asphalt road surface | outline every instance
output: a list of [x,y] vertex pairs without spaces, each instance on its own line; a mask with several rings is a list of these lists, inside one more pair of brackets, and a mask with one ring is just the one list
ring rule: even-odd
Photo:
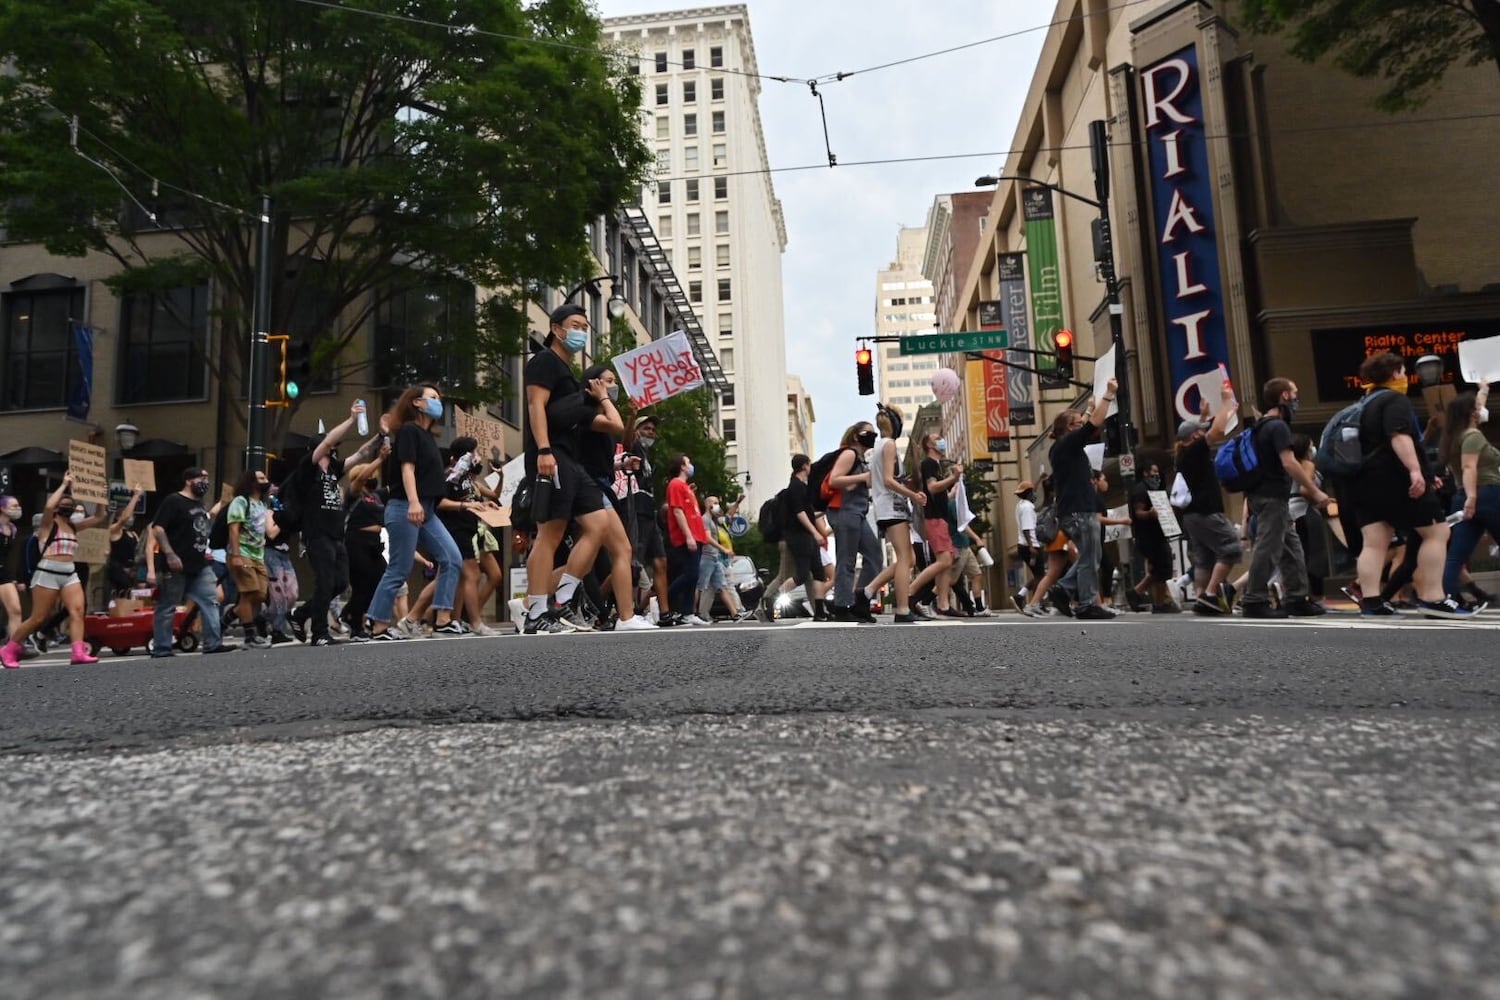
[[1500,615],[1476,623],[1370,623],[1347,617],[1269,624],[1138,615],[1098,624],[1010,617],[915,627],[727,626],[646,634],[448,640],[150,659],[111,657],[85,668],[38,660],[0,677],[0,830],[0,978],[6,997],[1302,997],[1500,997]]

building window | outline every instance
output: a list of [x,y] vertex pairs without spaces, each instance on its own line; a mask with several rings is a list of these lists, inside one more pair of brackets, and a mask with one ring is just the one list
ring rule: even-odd
[[375,378],[378,385],[405,386],[426,379],[439,380],[449,390],[475,384],[473,358],[455,349],[460,331],[472,329],[475,321],[476,297],[474,286],[463,281],[443,281],[401,292],[378,308],[375,320],[374,343]]
[[711,99],[715,101],[722,101],[724,98],[724,78],[716,77],[710,80],[710,85]]
[[671,173],[670,150],[664,149],[657,152],[656,172],[659,176]]
[[700,183],[698,179],[693,178],[685,180],[686,190],[685,200],[689,203],[695,203],[699,201],[700,193]]
[[694,113],[686,113],[683,118],[684,124],[684,135],[687,137],[695,137],[698,133],[698,128],[697,115]]
[[730,233],[729,224],[729,212],[725,210],[715,212],[715,233],[723,235]]
[[681,60],[682,68],[688,70],[695,69],[695,50],[691,49],[684,49],[682,52],[682,58]]
[[710,68],[722,68],[723,64],[723,50],[722,46],[714,46],[710,48]]
[[714,134],[719,135],[724,134],[726,130],[726,121],[725,112],[720,110],[712,112],[712,130]]
[[720,168],[727,166],[727,148],[725,143],[715,143],[713,146],[713,167]]
[[670,119],[665,116],[658,116],[656,119],[656,137],[658,141],[667,141],[671,139],[670,128]]
[[721,348],[718,352],[721,364],[726,372],[732,372],[734,369],[734,353],[732,348]]
[[671,238],[673,234],[673,217],[669,214],[663,214],[658,218],[657,233],[660,238]]
[[666,106],[669,102],[669,85],[664,83],[656,85],[655,90],[656,106]]
[[733,337],[733,317],[731,313],[725,312],[718,313],[718,333],[721,338]]
[[728,177],[714,177],[714,195],[716,200],[722,200],[727,199],[728,193]]
[[691,271],[702,269],[702,248],[698,246],[692,246],[688,248],[687,268]]
[[688,287],[690,301],[694,303],[701,303],[702,299],[702,281],[690,281]]
[[4,337],[0,347],[0,410],[62,408],[67,405],[68,394],[79,378],[79,361],[71,319],[82,314],[84,294],[80,286],[58,289],[10,292],[3,296]]
[[735,419],[730,418],[722,420],[723,432],[723,441],[732,443],[736,441],[736,436],[737,428]]
[[718,280],[718,301],[723,302],[729,301],[731,297],[731,279],[727,278],[722,278]]
[[[207,350],[209,327],[208,285],[175,288],[161,293],[128,295],[121,303],[120,366],[117,397],[120,404],[147,403],[204,399],[207,395]],[[273,363],[280,362],[278,352]]]
[[664,73],[668,71],[668,56],[666,52],[656,52],[654,57],[655,63],[655,71],[658,73]]
[[699,147],[695,146],[690,146],[684,148],[685,168],[688,171],[697,171],[700,165],[699,158]]
[[716,266],[722,268],[726,268],[730,266],[730,248],[728,244],[718,244],[716,247]]
[[696,102],[696,81],[683,81],[683,102],[688,105]]
[[658,181],[658,205],[664,205],[671,204],[672,200],[671,195],[671,181]]
[[689,213],[686,218],[686,234],[689,236],[699,236],[701,231],[700,222],[700,217],[698,213]]
[[724,407],[731,407],[735,405],[735,396],[734,389],[732,386],[724,391],[721,397],[721,405]]

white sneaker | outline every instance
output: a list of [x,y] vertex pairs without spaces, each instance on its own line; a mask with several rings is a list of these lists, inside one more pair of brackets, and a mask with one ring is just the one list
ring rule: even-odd
[[649,621],[645,616],[635,615],[628,619],[618,621],[614,628],[614,632],[631,631],[657,631],[657,626]]
[[692,614],[686,619],[688,623],[693,626],[711,626],[713,623],[700,617],[696,614]]
[[424,638],[424,634],[421,629],[420,625],[405,618],[401,618],[396,621],[395,625],[408,639],[419,639]]
[[472,628],[472,635],[479,637],[490,637],[502,635],[501,631],[492,627],[487,624],[482,623]]
[[520,599],[510,599],[507,603],[510,614],[510,620],[519,626],[525,622],[526,616],[526,609],[525,602]]

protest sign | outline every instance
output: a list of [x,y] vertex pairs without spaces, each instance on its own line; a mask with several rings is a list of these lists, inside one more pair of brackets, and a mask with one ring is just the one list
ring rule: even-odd
[[456,437],[473,437],[477,443],[477,450],[483,460],[493,465],[498,465],[504,461],[505,450],[503,424],[481,413],[469,413],[460,407],[454,407],[454,428]]
[[123,459],[124,482],[133,490],[140,489],[148,493],[156,492],[155,475],[155,466],[153,462],[144,460]]
[[95,527],[82,530],[77,535],[77,547],[74,561],[91,565],[102,565],[108,561],[109,546],[108,529]]
[[525,474],[524,456],[517,456],[505,465],[501,470],[502,480],[499,501],[502,506],[509,508],[515,493]]
[[1168,493],[1161,490],[1151,490],[1147,493],[1158,516],[1158,522],[1165,536],[1169,538],[1177,537],[1182,535],[1182,531],[1176,517],[1175,512],[1170,503]]
[[72,477],[71,495],[76,499],[106,505],[109,501],[109,485],[106,467],[106,454],[104,448],[84,441],[69,440],[69,471]]
[[613,363],[626,393],[637,408],[643,408],[704,385],[704,376],[685,333],[678,331],[666,337],[615,357]]
[[[1108,382],[1116,377],[1116,348],[1112,345],[1109,350],[1097,358],[1094,364],[1094,374],[1093,397],[1096,406],[1106,394]],[[1113,416],[1118,413],[1119,405],[1116,400],[1110,400],[1107,416]]]
[[1500,337],[1491,337],[1470,341],[1461,341],[1458,346],[1460,373],[1465,381],[1478,385],[1500,382]]
[[492,528],[508,527],[511,523],[509,507],[501,507],[499,508],[487,508],[478,512],[477,516],[484,524]]

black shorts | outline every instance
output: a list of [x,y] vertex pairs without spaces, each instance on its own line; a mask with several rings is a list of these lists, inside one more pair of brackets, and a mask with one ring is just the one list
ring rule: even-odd
[[1143,559],[1149,567],[1150,575],[1158,582],[1170,579],[1173,573],[1173,562],[1170,544],[1164,539],[1153,539],[1148,541],[1137,539]]
[[555,456],[557,464],[556,482],[549,501],[548,521],[571,520],[606,509],[611,504],[600,485],[578,462],[559,451]]
[[884,538],[889,528],[898,525],[910,525],[910,517],[904,517],[902,518],[884,519],[877,521],[876,525],[879,536]]
[[1432,525],[1444,520],[1445,515],[1435,492],[1430,487],[1421,498],[1412,499],[1402,490],[1398,493],[1397,485],[1388,480],[1368,488],[1362,483],[1357,485],[1353,498],[1359,527],[1383,522],[1400,531],[1411,532],[1418,528]]
[[654,499],[647,497],[637,499],[638,506],[635,512],[636,530],[634,551],[637,560],[644,566],[652,565],[656,559],[663,559],[666,555],[666,549],[660,528]]

